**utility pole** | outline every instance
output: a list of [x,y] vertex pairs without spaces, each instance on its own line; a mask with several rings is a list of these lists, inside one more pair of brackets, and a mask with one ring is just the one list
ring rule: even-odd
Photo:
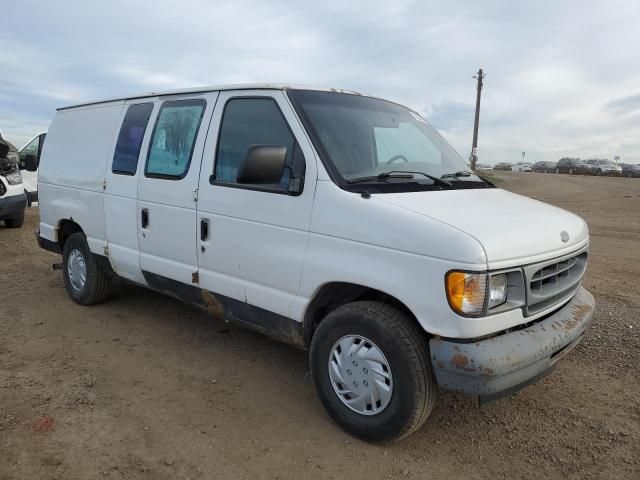
[[479,121],[480,107],[481,93],[483,86],[483,80],[485,76],[483,72],[482,68],[480,68],[477,74],[473,78],[477,78],[477,96],[476,101],[475,116],[472,147],[471,158],[471,165],[470,163],[471,170],[475,170],[476,166],[477,158],[477,145],[478,135]]

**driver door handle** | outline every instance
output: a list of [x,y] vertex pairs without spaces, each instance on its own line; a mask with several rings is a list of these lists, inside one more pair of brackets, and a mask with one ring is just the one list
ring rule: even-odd
[[141,208],[141,227],[144,229],[148,228],[149,222],[149,212],[147,208],[143,208],[142,210]]

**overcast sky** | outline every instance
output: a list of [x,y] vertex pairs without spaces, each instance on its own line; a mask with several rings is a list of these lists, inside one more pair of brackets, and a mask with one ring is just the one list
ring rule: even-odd
[[480,66],[486,71],[479,136],[479,163],[518,161],[525,150],[529,161],[556,160],[562,156],[621,156],[623,161],[640,162],[640,1],[402,1],[256,1],[138,0],[80,1],[58,0],[51,2],[23,0],[2,4],[0,38],[0,130],[19,147],[36,133],[46,130],[56,107],[106,97],[209,84],[253,82],[275,82],[319,85],[346,88],[398,101],[422,113],[467,159],[471,146],[475,92],[474,74]]

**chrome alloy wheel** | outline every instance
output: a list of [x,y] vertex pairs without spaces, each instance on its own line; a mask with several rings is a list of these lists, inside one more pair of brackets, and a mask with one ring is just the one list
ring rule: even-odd
[[79,249],[73,249],[69,254],[67,262],[67,272],[70,283],[74,291],[79,292],[83,290],[86,283],[87,271],[85,260]]
[[339,339],[332,347],[329,358],[329,376],[334,390],[339,399],[354,412],[364,415],[373,415],[381,413],[389,405],[393,391],[393,379],[390,365],[382,351],[371,341],[361,336],[353,335],[348,335]]

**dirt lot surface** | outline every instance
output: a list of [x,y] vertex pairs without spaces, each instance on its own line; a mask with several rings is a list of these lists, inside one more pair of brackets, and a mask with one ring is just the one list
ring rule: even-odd
[[88,309],[75,305],[65,294],[61,273],[50,268],[58,257],[38,249],[32,236],[38,220],[38,209],[30,209],[25,227],[17,231],[0,227],[0,292],[0,479],[55,479],[125,478],[129,479],[290,478],[413,478],[438,479],[523,478],[640,478],[640,180],[531,174],[503,173],[500,186],[574,211],[588,220],[592,237],[590,264],[585,282],[598,301],[595,321],[582,344],[562,361],[553,375],[513,396],[480,409],[473,398],[443,392],[425,428],[397,445],[369,445],[348,436],[332,423],[316,398],[308,373],[306,354],[195,311],[177,301],[134,286],[119,287],[109,302]]

